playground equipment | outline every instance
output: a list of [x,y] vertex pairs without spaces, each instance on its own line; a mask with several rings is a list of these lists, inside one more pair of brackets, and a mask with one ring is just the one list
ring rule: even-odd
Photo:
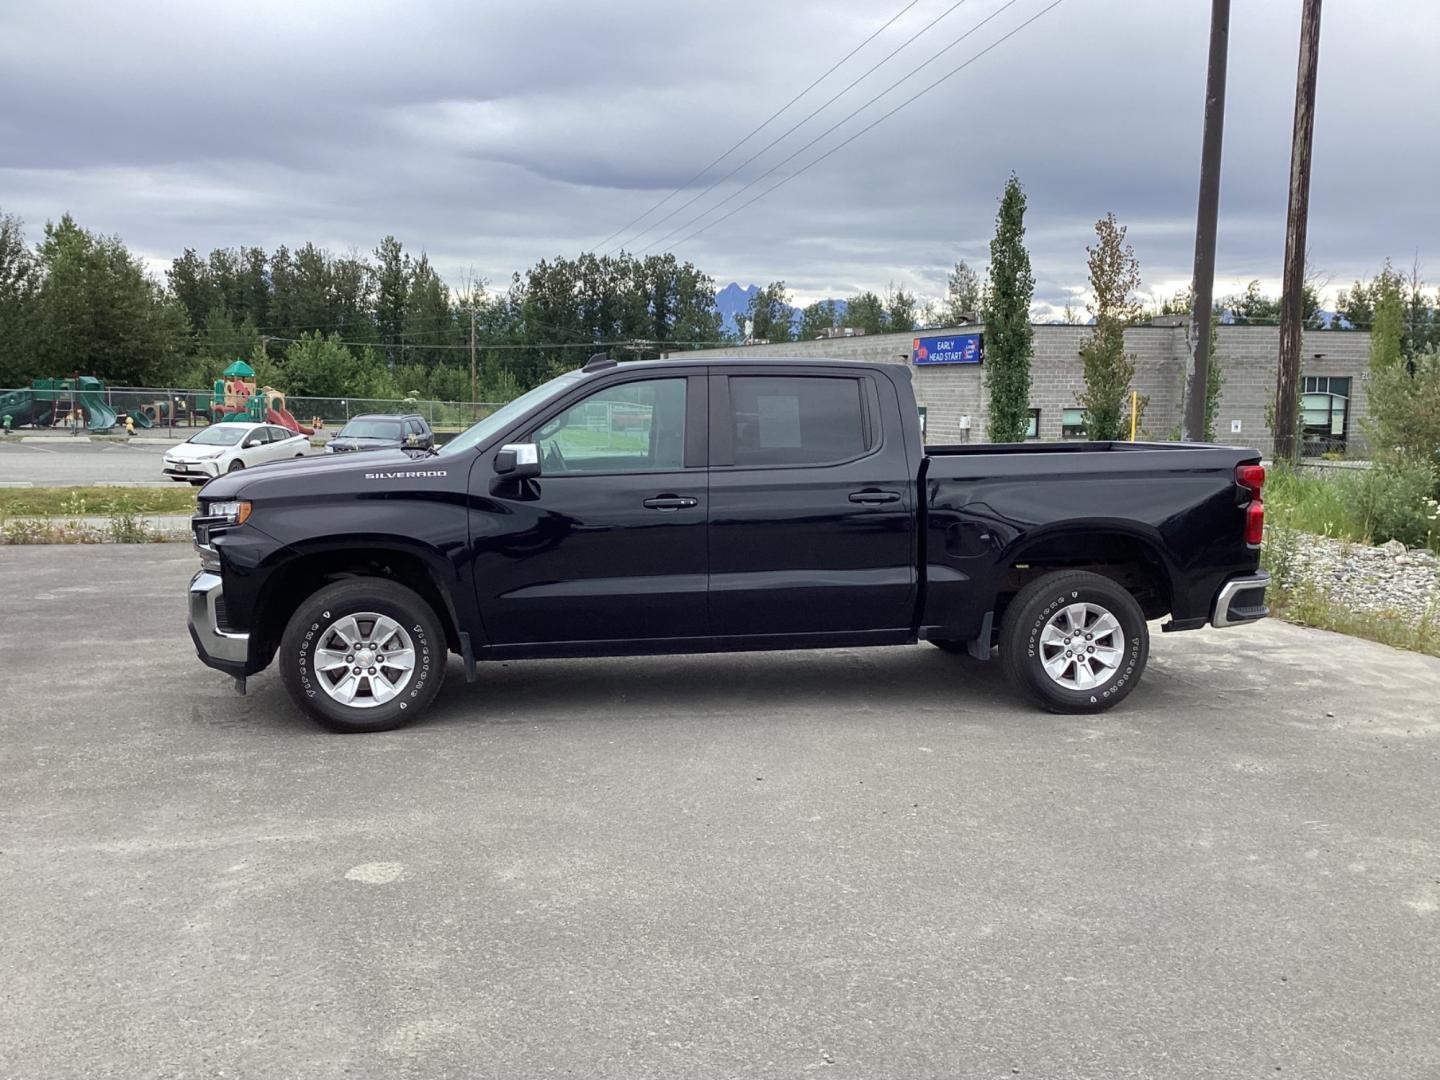
[[0,396],[0,426],[8,419],[8,427],[18,427],[27,424],[38,427],[75,426],[82,422],[91,432],[106,432],[117,424],[117,414],[105,399],[104,383],[90,375],[75,378],[34,380],[29,390],[19,390]]
[[301,425],[286,407],[285,394],[271,387],[256,387],[254,370],[242,360],[237,360],[226,368],[214,385],[209,410],[212,421],[245,420],[275,424],[307,436],[315,434],[312,428]]

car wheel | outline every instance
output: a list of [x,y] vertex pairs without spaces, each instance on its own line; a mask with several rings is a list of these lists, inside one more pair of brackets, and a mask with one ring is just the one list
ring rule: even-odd
[[1091,713],[1106,710],[1123,700],[1139,681],[1148,660],[1149,634],[1142,610],[1130,593],[1113,580],[1091,572],[1061,571],[1039,578],[1018,591],[1006,610],[1000,637],[1000,657],[1003,669],[1012,683],[1050,712]]
[[342,733],[376,732],[398,728],[412,721],[433,699],[444,681],[447,650],[442,624],[430,606],[415,591],[381,578],[353,578],[321,589],[301,604],[286,626],[279,652],[282,679],[293,700],[324,727]]
[[227,472],[234,472],[239,471],[244,468],[244,463],[239,459],[235,459],[228,467]]

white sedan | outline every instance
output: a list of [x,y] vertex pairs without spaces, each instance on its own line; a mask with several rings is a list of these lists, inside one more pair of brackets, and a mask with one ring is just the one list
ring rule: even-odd
[[202,429],[164,454],[163,474],[174,480],[201,484],[221,474],[273,461],[307,456],[310,448],[309,438],[282,426],[262,423],[221,422]]

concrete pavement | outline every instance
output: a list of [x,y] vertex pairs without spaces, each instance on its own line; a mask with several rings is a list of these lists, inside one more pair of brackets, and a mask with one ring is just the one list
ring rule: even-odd
[[1440,1072],[1440,661],[1283,624],[1155,637],[1147,679],[1115,713],[1060,718],[1033,711],[1005,686],[997,669],[927,648],[519,663],[483,667],[481,683],[465,686],[457,662],[433,712],[413,729],[346,738],[319,732],[288,703],[273,671],[254,679],[246,699],[195,660],[183,626],[183,591],[195,561],[181,546],[0,549],[0,651],[8,678],[0,725],[0,1075],[19,1077],[799,1077],[1423,1077]]

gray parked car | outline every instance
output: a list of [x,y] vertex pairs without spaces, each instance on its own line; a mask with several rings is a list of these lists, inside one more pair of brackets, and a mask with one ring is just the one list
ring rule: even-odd
[[402,449],[410,451],[428,451],[434,447],[434,435],[426,420],[418,414],[403,415],[387,414],[367,414],[352,418],[326,445],[326,453],[332,453],[392,449]]

